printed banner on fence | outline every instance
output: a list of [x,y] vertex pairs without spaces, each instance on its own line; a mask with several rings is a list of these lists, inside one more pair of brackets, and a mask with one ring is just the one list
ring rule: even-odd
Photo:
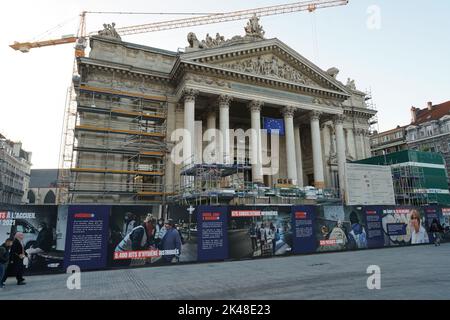
[[315,228],[316,222],[316,206],[292,206],[292,217],[293,239],[293,253],[299,254],[303,254],[315,252],[317,248],[317,244]]
[[232,259],[239,259],[265,256],[284,255],[291,253],[293,245],[291,221],[291,206],[265,206],[252,206],[230,207],[228,223],[228,229],[229,257]]
[[203,261],[222,260],[228,258],[228,244],[227,223],[228,207],[206,206],[197,206],[198,246],[198,260]]
[[100,269],[107,267],[108,224],[111,206],[101,206],[77,205],[68,207],[68,222],[64,263],[65,268],[72,265],[77,265],[81,270]]

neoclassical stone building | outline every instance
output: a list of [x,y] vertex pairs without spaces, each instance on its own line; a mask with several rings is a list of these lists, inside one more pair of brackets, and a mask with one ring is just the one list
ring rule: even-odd
[[[215,38],[208,36],[201,42],[193,32],[188,35],[189,46],[182,52],[173,52],[125,42],[115,33],[106,31],[90,38],[90,55],[78,59],[79,78],[74,79],[77,93],[77,111],[70,191],[70,202],[137,202],[160,201],[166,195],[176,192],[189,159],[202,163],[201,155],[207,144],[201,137],[207,129],[216,129],[226,133],[228,129],[255,129],[258,135],[250,139],[250,148],[259,158],[264,151],[262,141],[263,118],[283,119],[285,134],[279,138],[280,150],[278,157],[280,170],[273,175],[263,173],[261,162],[244,168],[242,174],[246,181],[271,187],[281,181],[291,185],[303,186],[312,185],[318,188],[339,188],[343,183],[345,161],[370,157],[369,120],[376,113],[365,104],[365,93],[357,90],[353,81],[348,80],[346,85],[337,80],[338,70],[334,68],[324,71],[278,39],[266,39],[258,18],[253,17],[245,28],[245,35],[226,40],[218,33]],[[193,138],[189,149],[183,154],[185,164],[173,164],[170,155],[176,142],[170,138],[176,128],[185,128]],[[233,144],[228,134],[217,147],[221,157],[231,157]],[[227,181],[226,176],[220,185],[224,189],[233,187]],[[235,164],[237,159],[229,158],[230,164]]]

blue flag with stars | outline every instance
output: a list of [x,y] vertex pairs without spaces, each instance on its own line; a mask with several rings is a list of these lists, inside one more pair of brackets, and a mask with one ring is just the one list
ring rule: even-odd
[[285,132],[284,125],[284,120],[282,119],[275,118],[263,117],[263,129],[266,129],[268,134],[271,134],[271,131],[277,129],[279,130],[279,135],[284,136]]

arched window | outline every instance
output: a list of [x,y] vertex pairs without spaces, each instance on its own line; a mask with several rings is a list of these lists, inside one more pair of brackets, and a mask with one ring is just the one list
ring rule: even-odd
[[34,204],[35,202],[36,201],[34,192],[31,190],[29,190],[27,196],[27,198],[30,204]]
[[49,190],[46,195],[44,199],[44,204],[52,204],[56,203],[56,197],[53,191],[51,190]]

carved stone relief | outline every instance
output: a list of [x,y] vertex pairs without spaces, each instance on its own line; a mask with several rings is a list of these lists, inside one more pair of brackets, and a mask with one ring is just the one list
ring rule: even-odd
[[237,61],[235,61],[219,64],[219,66],[241,72],[245,72],[274,78],[281,79],[312,86],[316,85],[313,81],[291,66],[285,63],[274,55],[264,55],[266,56],[255,57]]

